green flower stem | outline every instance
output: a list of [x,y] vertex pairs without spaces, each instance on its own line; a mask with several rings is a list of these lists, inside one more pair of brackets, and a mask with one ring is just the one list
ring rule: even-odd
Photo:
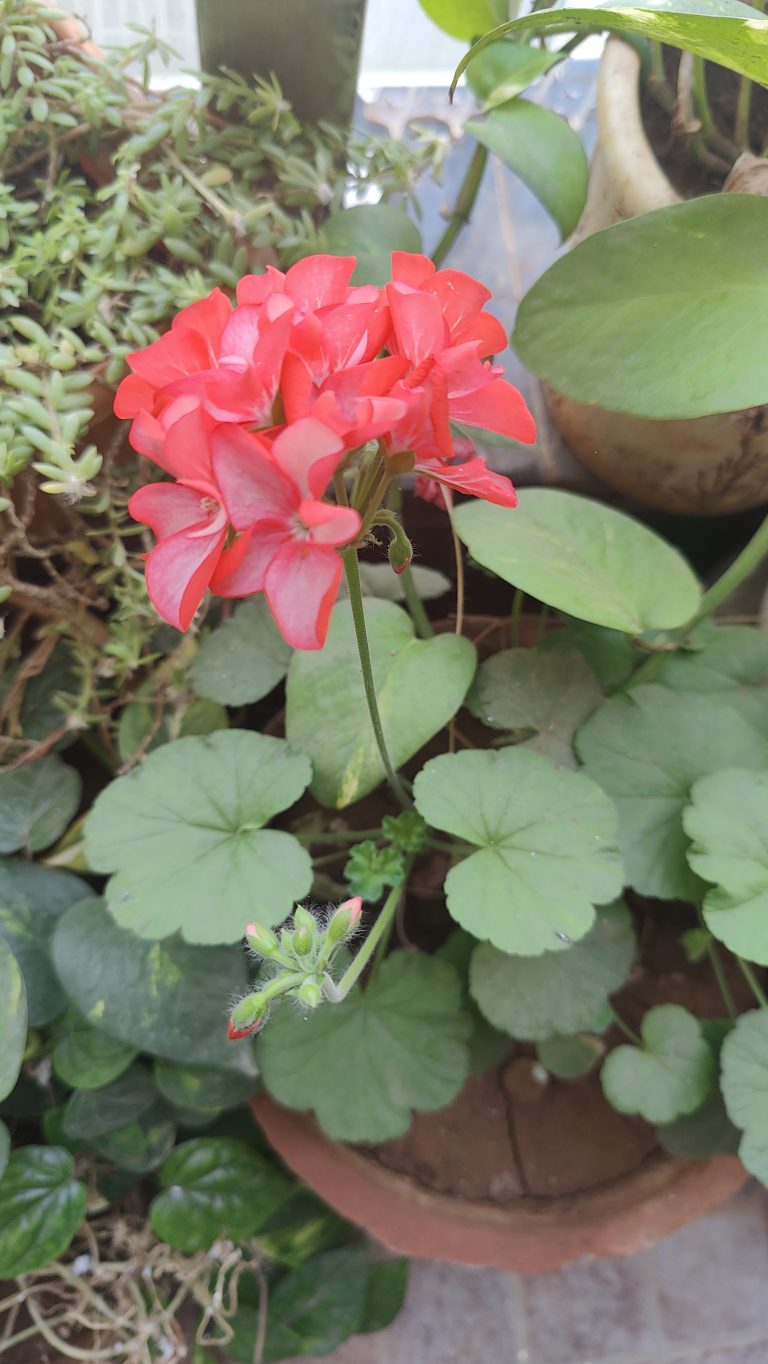
[[757,980],[755,973],[751,965],[741,958],[737,958],[738,962],[743,974],[749,985],[757,1001],[762,1008],[768,1009],[768,998]]
[[[715,121],[709,99],[706,81],[706,62],[702,56],[694,56],[692,60],[692,90],[696,113],[702,125],[702,134],[715,150],[732,161],[738,154],[739,148],[720,132]],[[752,83],[745,78],[741,79],[746,81],[750,91]]]
[[432,254],[432,262],[439,268],[447,256],[454,242],[469,219],[480,187],[488,156],[488,150],[479,143],[475,149],[455,204],[444,232]]
[[687,634],[699,623],[711,615],[717,608],[749,575],[761,562],[768,552],[768,516],[766,516],[748,543],[731,565],[711,587],[704,593],[699,608],[695,614],[677,634]]
[[511,639],[512,647],[516,648],[520,646],[520,624],[525,594],[519,588],[515,588],[511,618]]
[[384,904],[374,925],[351,964],[336,985],[336,990],[339,1002],[347,996],[365,969],[379,943],[387,932],[394,918],[407,876],[407,869],[405,878],[392,888]]
[[353,548],[342,552],[345,571],[367,705],[378,748],[391,790],[404,809],[411,809],[412,805],[404,786],[392,763],[387,747],[379,710],[366,627],[357,551]]
[[639,1047],[643,1046],[642,1038],[636,1033],[631,1028],[623,1019],[613,1007],[609,1006],[613,1020],[616,1025],[632,1044]]
[[434,636],[434,632],[416,587],[411,568],[408,567],[399,574],[403,589],[406,603],[417,633],[421,639],[428,639]]
[[738,147],[742,150],[749,150],[749,129],[753,83],[748,77],[741,75],[738,92],[734,126],[734,139]]

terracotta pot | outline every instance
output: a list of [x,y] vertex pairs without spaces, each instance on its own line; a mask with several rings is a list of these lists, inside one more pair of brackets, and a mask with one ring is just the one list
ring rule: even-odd
[[[641,504],[671,512],[704,515],[727,514],[763,505],[768,494],[768,407],[686,420],[648,420],[580,403],[544,385],[544,395],[555,425],[578,460],[611,487]],[[607,43],[598,78],[598,139],[591,167],[587,205],[574,237],[574,243],[616,222],[681,201],[655,157],[644,130],[639,95],[640,59],[634,48],[614,37]]]
[[252,1111],[265,1136],[287,1165],[337,1212],[364,1228],[391,1250],[404,1254],[471,1265],[480,1265],[529,1273],[553,1270],[585,1254],[600,1257],[628,1254],[647,1247],[695,1219],[738,1191],[747,1177],[737,1159],[725,1156],[690,1163],[655,1151],[632,1174],[591,1191],[560,1198],[520,1198],[502,1206],[438,1194],[380,1165],[362,1151],[328,1139],[309,1115],[286,1110],[264,1094],[252,1101]]

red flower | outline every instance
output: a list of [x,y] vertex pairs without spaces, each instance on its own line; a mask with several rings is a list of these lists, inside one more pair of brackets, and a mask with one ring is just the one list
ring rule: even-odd
[[362,525],[357,511],[321,501],[328,482],[344,454],[343,441],[331,430],[312,417],[301,419],[279,433],[269,447],[264,440],[241,429],[219,426],[212,437],[213,467],[233,527],[249,533],[232,547],[227,583],[215,587],[221,595],[240,596],[262,591],[284,639],[296,649],[322,649],[343,566],[337,548],[353,540]]
[[182,310],[174,319],[170,330],[142,350],[128,355],[127,362],[133,373],[124,378],[118,388],[113,408],[119,418],[134,418],[143,410],[154,414],[162,407],[168,386],[180,379],[216,367],[222,335],[233,310],[232,305],[220,289],[214,289],[206,298]]

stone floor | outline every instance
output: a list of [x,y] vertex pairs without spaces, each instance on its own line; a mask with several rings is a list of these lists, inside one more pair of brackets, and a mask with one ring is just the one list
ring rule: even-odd
[[579,1261],[558,1272],[531,1277],[422,1261],[413,1262],[407,1302],[397,1321],[385,1332],[354,1339],[326,1359],[327,1364],[768,1364],[768,1195],[752,1186],[701,1221],[682,1230],[654,1248],[624,1259]]

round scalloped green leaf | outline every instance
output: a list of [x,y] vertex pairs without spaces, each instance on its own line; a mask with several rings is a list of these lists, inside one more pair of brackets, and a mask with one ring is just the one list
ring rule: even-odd
[[695,634],[697,641],[701,638],[704,643],[695,649],[684,649],[664,659],[655,676],[656,680],[676,691],[697,693],[715,699],[736,709],[752,723],[768,726],[768,637],[757,629],[745,626],[720,626],[699,627]]
[[735,764],[759,768],[768,764],[768,735],[749,724],[745,718],[708,697],[677,693],[658,685],[643,685],[605,702],[577,733],[576,748],[589,774],[610,795],[619,813],[619,837],[629,884],[642,894],[670,899],[701,899],[703,886],[686,861],[689,844],[682,822],[692,786],[701,776]]
[[571,651],[575,649],[582,655],[603,689],[608,693],[621,688],[631,675],[638,661],[638,656],[629,638],[623,633],[576,620],[568,622],[544,636],[538,647],[540,651],[549,652]]
[[[524,365],[569,398],[643,418],[686,419],[762,405],[768,396],[768,386],[761,358],[768,343],[768,326],[762,313],[753,326],[754,302],[768,293],[768,264],[760,245],[765,226],[765,206],[759,196],[736,193],[697,197],[613,225],[586,238],[541,276],[520,304],[512,342]],[[761,83],[768,63],[768,25],[761,16],[757,21],[763,40]]]
[[[286,734],[293,747],[311,758],[314,775],[310,790],[322,804],[341,808],[363,797],[381,783],[385,775],[368,713],[350,609],[345,602],[334,609],[325,648],[318,652],[295,652],[289,668],[286,701]],[[383,728],[393,762],[398,768],[442,729],[461,706],[475,671],[476,653],[469,640],[448,633],[425,640],[416,639],[409,615],[391,602],[367,599],[365,609],[373,669]]]
[[178,939],[153,943],[117,926],[98,898],[73,906],[60,920],[53,939],[53,962],[66,994],[88,1022],[134,1048],[187,1064],[211,1064],[255,1073],[249,1042],[228,1042],[226,1035],[227,1005],[232,996],[247,992],[246,958],[239,948],[202,948],[189,945]]
[[58,1077],[75,1090],[99,1089],[117,1079],[128,1067],[136,1057],[136,1049],[91,1026],[74,1010],[70,1010],[62,1025],[62,1031],[56,1043],[52,1058],[54,1070]]
[[616,813],[602,790],[583,775],[553,768],[540,755],[517,748],[498,752],[464,751],[431,759],[416,778],[413,794],[418,811],[431,825],[475,845],[479,849],[449,871],[445,884],[449,914],[476,938],[489,941],[503,952],[532,956],[564,948],[587,933],[595,920],[595,905],[612,901],[622,889],[623,873],[615,842]]
[[669,1004],[651,1009],[644,1017],[641,1029],[642,1047],[622,1045],[614,1049],[606,1059],[601,1074],[603,1089],[608,1100],[619,1112],[640,1116],[652,1123],[668,1123],[701,1107],[709,1095],[715,1073],[715,1059],[711,1048],[702,1034],[698,1020],[680,1006]]
[[574,493],[547,488],[530,488],[521,490],[517,509],[499,507],[474,499],[455,510],[456,529],[475,561],[507,582],[541,601],[579,619],[634,635],[653,629],[671,629],[685,624],[696,611],[701,596],[698,582],[683,557],[650,529],[625,514]]
[[575,768],[577,764],[572,747],[573,735],[602,701],[603,695],[597,680],[579,650],[547,651],[520,648],[501,651],[480,664],[467,700],[468,708],[484,723],[494,728],[522,735],[526,731],[532,731],[531,737],[521,740],[521,745],[541,754],[555,766]]
[[470,991],[485,1017],[498,1029],[518,1039],[541,1042],[556,1034],[571,1034],[590,1030],[609,996],[625,982],[634,956],[635,938],[629,913],[622,901],[599,909],[595,924],[586,935],[566,951],[546,952],[534,958],[507,955],[487,943],[479,943],[472,956],[470,972]]
[[189,943],[231,943],[241,938],[245,923],[253,919],[271,925],[282,921],[310,888],[312,875],[310,856],[290,834],[261,827],[300,797],[311,777],[310,761],[302,754],[291,752],[285,741],[249,731],[232,730],[172,741],[148,756],[140,767],[112,782],[97,799],[86,823],[86,853],[93,869],[114,873],[106,892],[108,906],[118,924],[148,938],[163,938],[179,930]]
[[704,917],[710,932],[736,955],[768,966],[768,772],[731,768],[703,777],[692,789],[690,806],[683,813],[684,829],[693,843],[687,858],[695,873],[705,881],[715,883],[704,898]]
[[64,831],[79,807],[82,784],[79,773],[55,755],[49,755],[32,763],[0,773],[0,854],[6,854],[20,851],[37,852],[49,847]]
[[13,1151],[0,1184],[0,1276],[7,1278],[43,1267],[59,1257],[69,1245],[85,1214],[86,1186],[74,1178],[74,1161],[70,1153],[59,1147],[25,1146]]
[[22,974],[15,956],[5,941],[0,938],[0,1100],[4,1099],[15,1086],[21,1066],[26,1044],[28,1023],[26,992]]
[[325,1004],[307,1017],[283,1006],[267,1024],[257,1043],[257,1057],[266,1088],[284,1105],[298,1109],[313,1109],[322,1128],[333,1138],[354,1141],[383,1141],[405,1134],[413,1113],[440,1109],[457,1096],[469,1073],[468,1040],[472,1024],[462,1008],[460,981],[454,968],[436,958],[397,951],[386,959],[365,991],[355,990],[340,1005]]
[[292,651],[282,638],[262,596],[238,605],[231,617],[225,621],[204,640],[190,669],[190,681],[201,696],[224,705],[235,706],[253,702],[267,695],[285,676]]
[[749,1011],[740,1017],[723,1044],[721,1055],[721,1087],[728,1115],[733,1123],[743,1131],[744,1135],[739,1147],[739,1156],[746,1168],[768,1186],[768,1009]]
[[49,1022],[65,1010],[66,998],[54,971],[50,958],[50,940],[58,918],[71,905],[92,895],[91,886],[69,872],[40,865],[21,858],[0,861],[0,935],[12,949],[21,969],[25,981],[30,1026],[39,1027]]
[[278,1210],[295,1192],[295,1185],[278,1171],[275,1165],[236,1139],[205,1137],[190,1140],[177,1147],[161,1167],[160,1180],[164,1188],[150,1204],[150,1223],[156,1235],[178,1250],[189,1253],[207,1249],[220,1237],[226,1236],[236,1240],[250,1236]]

